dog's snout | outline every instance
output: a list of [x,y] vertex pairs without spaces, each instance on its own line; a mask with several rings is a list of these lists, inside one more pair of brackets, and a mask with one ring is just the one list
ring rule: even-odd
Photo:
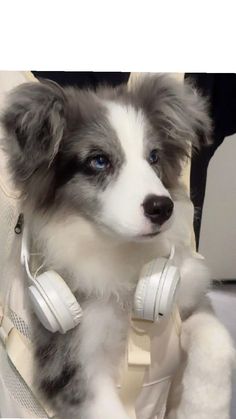
[[152,223],[158,224],[161,225],[171,217],[173,210],[174,205],[172,200],[168,197],[164,196],[150,195],[148,196],[147,196],[143,203],[144,213],[146,217],[150,219]]

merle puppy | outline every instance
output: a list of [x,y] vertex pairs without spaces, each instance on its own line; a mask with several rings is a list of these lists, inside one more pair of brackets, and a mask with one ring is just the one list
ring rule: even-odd
[[[146,75],[130,90],[126,85],[115,89],[103,87],[94,92],[60,87],[53,83],[27,83],[13,90],[9,96],[2,119],[11,172],[16,185],[24,194],[23,210],[35,244],[41,253],[46,269],[53,269],[61,275],[75,295],[83,310],[83,317],[80,325],[63,335],[47,331],[32,314],[35,350],[35,382],[61,418],[82,419],[128,419],[118,395],[116,385],[118,379],[119,365],[125,350],[134,292],[142,265],[155,257],[168,255],[170,242],[176,245],[176,260],[182,272],[182,280],[179,297],[179,304],[188,334],[186,349],[189,355],[181,387],[188,388],[179,399],[177,408],[170,412],[171,418],[226,419],[229,393],[222,395],[221,407],[210,397],[206,406],[203,401],[205,393],[194,398],[194,380],[203,380],[202,371],[210,371],[208,385],[213,394],[223,375],[229,376],[231,353],[231,344],[225,331],[206,306],[204,296],[210,281],[202,261],[193,258],[191,249],[185,244],[183,227],[184,220],[183,203],[189,203],[186,191],[180,180],[181,170],[192,144],[194,148],[207,141],[211,128],[204,100],[188,85],[182,85],[167,75]],[[198,416],[194,416],[193,398],[196,402]],[[219,341],[224,350],[219,357]],[[204,352],[207,346],[209,357]]]

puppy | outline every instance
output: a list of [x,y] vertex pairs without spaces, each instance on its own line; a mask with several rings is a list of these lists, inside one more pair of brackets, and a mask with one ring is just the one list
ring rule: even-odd
[[[63,277],[83,308],[83,317],[79,326],[63,335],[47,331],[32,313],[35,353],[35,379],[38,387],[61,418],[68,417],[75,419],[127,419],[127,415],[118,397],[116,387],[120,362],[125,350],[135,288],[143,265],[153,258],[168,255],[170,242],[176,245],[176,260],[182,270],[182,281],[179,299],[180,309],[184,318],[189,319],[202,302],[209,283],[208,275],[201,261],[194,261],[185,234],[185,213],[182,209],[189,206],[187,194],[180,182],[181,169],[191,149],[207,142],[211,129],[211,124],[206,111],[206,102],[188,85],[181,85],[166,75],[143,76],[131,91],[125,86],[114,89],[103,87],[94,92],[68,88],[62,89],[52,82],[23,84],[11,92],[1,121],[5,130],[5,143],[9,158],[10,169],[16,185],[24,194],[23,210],[33,238],[33,242],[42,256],[46,269],[53,269]],[[184,393],[170,410],[171,417],[192,417],[190,408],[188,416],[180,416],[186,407],[186,402],[192,399]],[[207,416],[213,419],[225,416]]]

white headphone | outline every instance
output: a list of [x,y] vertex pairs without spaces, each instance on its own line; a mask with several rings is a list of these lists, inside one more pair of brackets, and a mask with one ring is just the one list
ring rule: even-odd
[[21,250],[21,262],[25,267],[28,278],[31,285],[29,287],[29,295],[35,313],[38,318],[45,328],[52,332],[56,332],[65,333],[79,324],[82,316],[82,310],[74,295],[61,276],[54,271],[47,271],[37,276],[32,276],[29,266],[30,253],[29,252],[29,237],[27,229],[27,226],[24,226]]
[[176,297],[177,291],[180,281],[180,273],[178,268],[172,264],[174,256],[175,250],[174,246],[172,246],[169,258],[157,258],[146,264],[142,269],[139,281],[137,285],[134,297],[134,303],[133,310],[135,318],[152,321],[154,322],[159,320],[160,316],[167,317],[171,313]]
[[[29,295],[35,314],[46,329],[54,333],[56,332],[65,333],[79,324],[82,317],[82,310],[78,302],[70,289],[60,275],[54,271],[47,271],[37,276],[37,273],[33,276],[30,271],[29,264],[30,255],[29,250],[29,238],[27,226],[24,226],[21,250],[21,262],[24,266],[30,283],[29,290]],[[134,317],[145,320],[156,321],[162,316],[168,316],[173,306],[180,277],[178,268],[172,265],[172,260],[174,256],[174,246],[172,249],[169,258],[159,258],[152,261],[145,265],[142,271],[135,293],[134,298],[133,311]]]

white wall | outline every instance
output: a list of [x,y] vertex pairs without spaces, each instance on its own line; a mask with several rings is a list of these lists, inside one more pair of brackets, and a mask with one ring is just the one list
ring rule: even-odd
[[213,278],[218,279],[236,279],[236,134],[232,136],[225,138],[223,144],[218,148],[209,165],[205,200],[203,212],[199,251],[205,256],[209,265],[212,270]]

